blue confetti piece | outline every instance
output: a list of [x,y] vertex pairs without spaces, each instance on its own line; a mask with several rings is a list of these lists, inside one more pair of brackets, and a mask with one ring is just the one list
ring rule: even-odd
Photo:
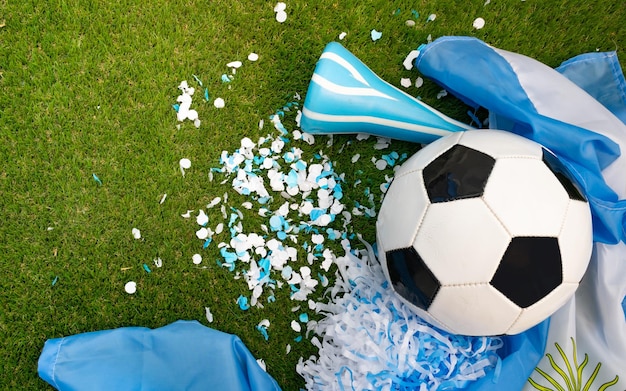
[[325,209],[315,208],[311,210],[310,217],[313,222],[326,213]]
[[257,325],[256,328],[263,336],[266,341],[270,340],[269,339],[269,336],[267,330],[267,328],[263,326]]
[[267,298],[267,302],[270,303],[272,303],[276,301],[276,299],[274,295],[269,295]]
[[224,83],[230,83],[231,81],[231,79],[227,76],[229,75],[223,74],[222,73],[221,80]]
[[283,222],[282,217],[277,215],[273,215],[269,220],[270,227],[273,231],[277,231],[281,229],[283,225]]
[[95,181],[100,185],[102,185],[103,184],[99,177],[94,173],[93,172],[92,176],[94,180]]
[[248,310],[250,307],[248,303],[248,299],[242,295],[240,295],[237,300],[237,304],[238,304],[240,309],[246,311],[244,310]]
[[419,12],[413,9],[412,11],[411,9],[411,12],[414,18],[417,19],[418,19],[420,15],[419,16]]
[[195,80],[198,84],[198,85],[202,87],[203,85],[202,81],[197,77],[199,76],[193,75],[192,75]]
[[299,315],[299,318],[300,322],[305,323],[307,323],[309,321],[309,317],[307,313],[303,313]]
[[294,338],[294,341],[299,343],[300,342],[301,342],[303,338],[300,334],[300,336],[296,336],[298,337]]
[[55,286],[59,280],[59,277],[57,276],[56,275],[52,281],[51,286]]
[[482,128],[482,123],[478,117],[470,110],[467,111],[468,116],[472,119],[472,122],[476,124],[478,128]]
[[205,88],[204,93],[204,97],[205,101],[207,101],[208,103],[209,99],[209,93],[208,88]]
[[204,243],[203,245],[203,249],[205,249],[209,246],[212,241],[212,238],[207,238]]
[[180,105],[178,104],[173,104],[172,106],[175,111],[178,112],[180,108]]
[[151,273],[152,272],[148,265],[145,262],[143,265],[143,269],[148,273]]

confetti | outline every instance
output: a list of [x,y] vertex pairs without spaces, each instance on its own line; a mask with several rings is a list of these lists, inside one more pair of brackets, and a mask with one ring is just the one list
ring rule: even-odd
[[376,41],[379,40],[382,36],[382,32],[380,32],[374,29],[372,29],[370,33],[372,41]]
[[287,15],[285,11],[286,9],[286,4],[283,2],[278,2],[274,8],[274,12],[276,13],[276,20],[280,23],[282,23],[286,21],[287,17]]
[[154,265],[158,268],[161,268],[163,266],[163,262],[161,258],[159,257],[158,257],[154,259],[153,260]]
[[347,35],[347,33],[345,32],[341,32],[338,37],[340,39],[338,40],[343,40]]
[[199,254],[195,254],[192,256],[192,260],[193,264],[198,265],[202,263],[202,256]]
[[131,232],[135,240],[136,239],[141,239],[141,234],[140,230],[136,228],[132,228]]
[[185,170],[189,169],[191,166],[191,162],[190,160],[186,158],[182,158],[179,162],[179,166],[183,177],[185,176]]
[[248,310],[250,307],[248,303],[248,299],[242,295],[240,295],[237,300],[237,304],[238,304],[241,310]]
[[408,88],[412,86],[412,82],[410,78],[401,78],[400,83],[402,87]]
[[404,66],[406,70],[410,70],[413,68],[413,64],[416,58],[419,56],[420,52],[419,50],[412,50],[405,58],[403,62],[403,66]]
[[259,55],[256,53],[253,52],[249,54],[247,58],[249,59],[247,60],[254,62],[258,60],[259,59]]
[[476,18],[473,23],[473,27],[476,29],[482,29],[485,25],[485,20],[481,17],[477,18]]
[[137,285],[136,282],[132,281],[130,281],[126,283],[124,288],[127,294],[133,294],[135,293],[137,289]]
[[424,82],[424,81],[422,77],[418,77],[415,81],[415,87],[418,88],[422,87]]
[[226,64],[227,67],[237,69],[241,67],[242,66],[242,62],[240,61],[233,61]]
[[209,307],[205,307],[205,315],[208,322],[211,323],[214,321],[214,318]]
[[98,185],[102,185],[103,184],[100,178],[94,173],[93,172],[92,176],[94,180]]
[[213,103],[216,108],[220,109],[225,107],[225,102],[223,98],[216,98]]
[[431,22],[435,20],[436,18],[436,14],[430,14],[427,19],[427,22]]

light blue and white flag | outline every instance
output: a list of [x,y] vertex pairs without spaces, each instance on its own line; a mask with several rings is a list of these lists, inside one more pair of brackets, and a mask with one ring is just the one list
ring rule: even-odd
[[[419,70],[465,102],[475,107],[486,107],[490,112],[490,127],[512,131],[541,143],[559,155],[570,166],[581,181],[592,206],[595,246],[592,260],[575,296],[550,318],[544,357],[530,373],[519,372],[508,384],[507,389],[546,390],[622,390],[626,388],[626,249],[624,228],[626,207],[626,157],[619,154],[626,146],[626,84],[615,53],[595,53],[579,56],[565,63],[556,71],[531,58],[492,47],[477,39],[466,37],[444,37],[421,47],[416,63]],[[490,388],[489,379],[485,379],[471,389]],[[503,374],[512,368],[502,368]]]

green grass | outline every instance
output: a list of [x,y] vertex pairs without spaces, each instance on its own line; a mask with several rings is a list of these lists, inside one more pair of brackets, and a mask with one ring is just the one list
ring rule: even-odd
[[[621,54],[626,42],[626,6],[622,1],[586,0],[536,1],[493,0],[486,7],[483,0],[377,1],[368,2],[328,0],[287,2],[288,19],[283,25],[274,21],[273,1],[164,1],[122,0],[117,2],[66,0],[4,2],[0,1],[0,64],[0,343],[0,389],[50,389],[37,375],[37,360],[46,339],[97,330],[128,326],[160,327],[179,319],[196,319],[206,324],[203,307],[210,306],[216,318],[211,327],[239,335],[253,353],[267,362],[268,369],[285,390],[295,390],[303,384],[294,370],[298,358],[316,353],[308,342],[294,343],[295,334],[289,326],[292,305],[285,292],[277,292],[278,301],[261,310],[240,311],[234,302],[239,294],[249,294],[244,282],[208,260],[202,270],[191,264],[191,255],[201,250],[194,222],[179,217],[188,209],[200,209],[214,197],[228,191],[233,200],[244,200],[225,185],[206,180],[209,167],[216,167],[221,150],[233,151],[245,135],[254,139],[269,132],[271,125],[260,131],[256,125],[298,93],[305,95],[311,73],[324,46],[344,31],[349,33],[343,44],[382,77],[397,86],[401,77],[417,77],[400,65],[405,55],[431,35],[473,35],[501,48],[526,54],[553,66],[580,52],[614,50]],[[193,85],[192,73],[201,77],[213,97],[225,98],[227,108],[217,111],[197,94],[193,100],[203,122],[198,130],[187,122],[179,130],[171,104],[175,102],[179,81],[186,79]],[[358,177],[349,159],[356,153],[373,157],[372,142],[355,143],[339,155],[338,148],[352,137],[337,137],[335,147],[327,148],[323,137],[307,154],[323,148],[350,180]],[[436,100],[437,86],[429,82],[421,89],[407,91],[445,112],[467,122],[463,107],[452,97]],[[221,84],[220,77],[229,61],[244,60],[252,50],[260,55],[258,63],[245,62],[231,84]],[[373,241],[372,220],[356,218],[353,229]],[[267,343],[253,327],[263,318],[271,319],[270,339]],[[375,188],[385,175],[363,164],[364,175]],[[165,266],[148,274],[140,266],[159,255]],[[179,173],[178,159],[189,156],[193,165],[184,179]],[[129,297],[122,288],[128,280],[138,281],[138,293]],[[421,14],[414,29],[404,26],[413,8]],[[481,15],[488,22],[483,30],[472,30],[472,21]],[[368,34],[373,27],[384,33],[382,39],[373,43]],[[207,260],[218,259],[215,245],[202,252]],[[136,242],[130,234],[133,227],[141,229],[145,240]],[[394,149],[412,152],[417,146],[395,142]],[[252,216],[243,221],[246,227],[258,226],[262,219]],[[345,201],[362,197],[361,190],[350,190]],[[424,23],[429,13],[438,14],[434,23]],[[101,187],[91,178],[94,172],[104,181]],[[295,349],[285,356],[287,342]],[[169,194],[164,204],[158,203],[164,193]]]

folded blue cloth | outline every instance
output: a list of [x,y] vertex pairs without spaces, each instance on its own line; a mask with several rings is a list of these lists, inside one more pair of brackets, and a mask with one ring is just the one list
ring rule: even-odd
[[130,327],[85,333],[67,337],[47,340],[38,363],[39,376],[59,390],[67,391],[128,390],[214,390],[247,391],[260,390],[279,391],[280,387],[272,377],[263,370],[243,343],[237,336],[210,329],[195,321],[179,321],[157,329]]

